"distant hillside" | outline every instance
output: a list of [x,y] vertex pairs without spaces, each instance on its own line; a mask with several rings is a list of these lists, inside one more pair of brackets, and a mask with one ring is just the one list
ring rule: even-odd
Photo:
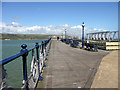
[[[47,39],[51,37],[54,39],[58,38],[57,37],[61,38],[65,38],[64,34],[63,36],[61,35],[48,35],[34,34],[1,34],[0,32],[0,40],[30,40],[43,39]],[[67,36],[67,38],[71,38],[71,36]],[[77,35],[76,38],[78,38]],[[75,36],[74,37],[75,39]],[[73,37],[72,36],[72,38],[73,38]]]
[[0,39],[4,40],[8,39],[13,40],[27,40],[40,39],[48,39],[48,38],[52,36],[50,35],[42,35],[28,34],[0,34]]

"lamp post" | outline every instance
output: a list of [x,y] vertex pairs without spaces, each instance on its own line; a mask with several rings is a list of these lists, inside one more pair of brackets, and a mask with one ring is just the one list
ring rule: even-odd
[[65,41],[66,39],[66,28],[65,30]]
[[84,27],[85,25],[83,21],[82,26],[82,48],[84,48]]
[[62,40],[63,38],[63,32],[62,34]]

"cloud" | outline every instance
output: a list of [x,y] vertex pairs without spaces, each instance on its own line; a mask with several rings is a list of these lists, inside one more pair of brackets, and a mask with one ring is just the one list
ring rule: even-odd
[[87,33],[91,33],[98,32],[102,32],[109,31],[104,29],[91,28],[87,28]]
[[[21,34],[41,34],[56,35],[60,35],[64,34],[66,28],[67,32],[68,35],[81,36],[82,28],[82,26],[81,25],[71,26],[67,24],[54,26],[53,25],[45,26],[36,26],[38,25],[34,26],[28,27],[23,26],[16,22],[12,22],[11,24],[0,23],[0,28],[2,31],[2,33],[6,33]],[[97,32],[103,31],[107,31],[108,30],[93,28],[86,28],[85,26],[85,36],[87,32],[88,33]]]
[[76,26],[70,27],[73,29],[77,29],[78,28],[82,29],[82,26],[78,25]]
[[13,16],[12,19],[17,20],[19,19],[19,16]]

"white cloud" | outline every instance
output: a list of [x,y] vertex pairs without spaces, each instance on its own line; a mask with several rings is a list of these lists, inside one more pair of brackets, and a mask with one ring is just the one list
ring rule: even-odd
[[73,26],[70,28],[74,29],[78,29],[76,28],[82,29],[82,26],[78,25],[77,26]]
[[67,24],[63,25],[66,27],[69,27],[69,25]]
[[50,28],[54,26],[53,25],[49,25]]
[[18,26],[19,24],[15,22],[12,22],[12,25],[14,25]]
[[[43,34],[56,35],[54,34],[58,35],[62,35],[63,34],[65,29],[67,30],[67,34],[70,35],[81,36],[82,25],[81,27],[81,25],[71,26],[67,24],[63,25],[59,25],[55,26],[51,25],[47,26],[39,26],[35,25],[37,26],[28,27],[22,26],[18,23],[17,22],[13,22],[10,24],[0,23],[0,29],[2,29],[2,33],[7,33],[22,34]],[[85,34],[87,33],[98,32],[102,31],[106,31],[108,30],[93,28],[86,28],[85,26]]]

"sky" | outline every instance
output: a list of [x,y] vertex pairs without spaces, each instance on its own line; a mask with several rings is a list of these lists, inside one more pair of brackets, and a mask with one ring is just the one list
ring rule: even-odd
[[2,33],[11,33],[30,34],[57,34],[61,35],[64,31],[66,28],[67,30],[67,34],[71,35],[75,35],[79,36],[81,33],[82,28],[81,26],[83,21],[85,24],[85,33],[97,32],[104,31],[117,31],[118,29],[118,3],[116,2],[2,2]]

